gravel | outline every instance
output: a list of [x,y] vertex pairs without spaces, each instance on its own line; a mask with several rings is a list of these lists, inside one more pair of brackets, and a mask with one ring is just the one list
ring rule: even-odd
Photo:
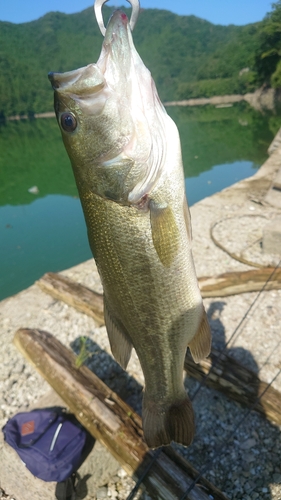
[[[85,336],[90,355],[86,363],[91,369],[139,413],[141,409],[143,378],[137,357],[133,354],[126,373],[112,360],[105,327],[98,328],[92,319],[43,293],[36,284],[15,296],[0,302],[0,326],[2,350],[2,360],[0,366],[0,427],[4,425],[8,418],[19,410],[35,404],[48,390],[48,385],[24,359],[12,344],[13,335],[19,327],[41,328],[49,331],[74,351],[78,352],[81,336]],[[281,428],[254,412],[250,412],[221,394],[202,386],[193,401],[196,417],[197,432],[193,443],[188,449],[178,445],[172,445],[180,453],[231,499],[256,500],[281,500]],[[281,367],[281,290],[258,293],[247,293],[230,297],[205,299],[205,305],[212,329],[214,346],[221,349],[227,345],[227,353],[258,373],[261,379],[270,382]],[[230,216],[236,227],[238,218],[252,215],[246,219],[249,233],[256,231],[255,220],[274,218],[281,210],[260,203],[265,190],[264,185],[269,186],[271,177],[281,163],[281,150],[277,150],[256,176],[197,204],[191,208],[193,227],[193,252],[198,276],[206,276],[234,270],[243,271],[251,268],[236,260],[216,246],[210,237],[210,227]],[[134,485],[133,481],[121,467],[117,475],[97,491],[97,499],[107,498],[125,500]],[[100,292],[101,286],[94,262],[90,260],[62,273]],[[221,223],[217,236],[223,245],[228,246],[233,225]],[[200,384],[187,376],[184,381],[191,398]],[[274,381],[273,386],[281,392],[281,375]],[[0,488],[0,500],[12,500],[13,496],[7,496]],[[149,500],[149,495],[140,491],[136,497]],[[247,317],[238,329],[241,319],[248,313]],[[248,311],[256,298],[256,304]],[[255,258],[259,258],[254,248]],[[240,236],[244,235],[244,228]]]

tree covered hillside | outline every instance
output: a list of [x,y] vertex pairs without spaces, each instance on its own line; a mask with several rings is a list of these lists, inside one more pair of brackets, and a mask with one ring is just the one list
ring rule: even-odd
[[275,88],[281,88],[281,0],[277,1],[279,2],[273,4],[273,11],[267,15],[263,22],[262,22],[259,30],[258,49],[256,53],[255,65],[257,80],[261,85],[265,83]]
[[[263,22],[240,27],[232,25],[226,27],[212,24],[193,16],[179,16],[168,11],[148,9],[142,11],[133,34],[136,47],[143,60],[152,73],[162,100],[180,99],[229,93],[245,93],[258,87],[265,78],[258,66],[263,55],[262,44],[266,43],[263,32],[271,18],[270,16]],[[77,14],[68,15],[57,12],[52,12],[35,21],[18,25],[0,21],[0,113],[5,116],[48,111],[52,110],[53,93],[47,77],[48,71],[69,71],[85,65],[98,59],[103,38],[99,31],[92,7]],[[281,58],[279,52],[275,55],[273,71]],[[109,17],[113,9],[104,6],[105,17]],[[129,14],[128,9],[123,8]]]

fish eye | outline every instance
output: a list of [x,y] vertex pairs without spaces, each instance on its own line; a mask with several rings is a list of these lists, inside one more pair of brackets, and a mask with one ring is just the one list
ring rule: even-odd
[[72,132],[76,129],[77,125],[77,121],[75,117],[72,113],[66,112],[61,115],[60,120],[62,128],[67,132]]

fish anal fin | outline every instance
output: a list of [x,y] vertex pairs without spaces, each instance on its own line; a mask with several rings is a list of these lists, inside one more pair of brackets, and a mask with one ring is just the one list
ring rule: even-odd
[[104,311],[105,323],[109,339],[111,350],[113,355],[116,360],[121,366],[125,370],[130,359],[132,349],[132,345],[128,337],[124,331],[119,325],[119,321],[115,320],[113,316],[110,312],[106,301],[104,297]]
[[211,348],[211,332],[205,309],[203,309],[203,314],[200,325],[198,329],[196,334],[191,341],[188,346],[191,352],[193,359],[195,363],[199,363],[200,360],[206,358],[210,354]]
[[170,404],[165,405],[159,403],[159,401],[150,400],[144,392],[142,416],[144,435],[147,445],[151,448],[156,448],[164,445],[168,445],[173,441],[188,446],[190,445],[193,439],[195,431],[194,414],[191,402],[186,394],[180,399],[176,400]]
[[150,207],[150,216],[153,244],[160,260],[165,267],[170,267],[178,252],[179,244],[179,237],[180,235],[172,208],[168,204],[163,204],[150,200],[149,209]]

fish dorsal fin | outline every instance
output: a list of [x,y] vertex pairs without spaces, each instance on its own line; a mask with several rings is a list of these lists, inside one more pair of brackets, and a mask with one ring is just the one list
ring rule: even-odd
[[200,360],[205,358],[209,355],[211,348],[211,333],[210,328],[205,309],[203,309],[203,314],[200,325],[198,329],[196,334],[191,341],[188,346],[191,352],[193,359],[195,363],[199,363]]
[[167,203],[158,203],[150,199],[150,217],[152,234],[153,244],[160,260],[165,267],[170,267],[178,252],[179,246],[179,240],[180,234],[176,222],[172,208]]
[[119,321],[114,319],[114,317],[109,310],[106,300],[104,296],[104,313],[105,323],[109,339],[111,350],[114,357],[123,369],[127,369],[126,368],[130,359],[132,349],[132,345],[127,335],[126,336],[125,329],[122,331],[119,325]]

